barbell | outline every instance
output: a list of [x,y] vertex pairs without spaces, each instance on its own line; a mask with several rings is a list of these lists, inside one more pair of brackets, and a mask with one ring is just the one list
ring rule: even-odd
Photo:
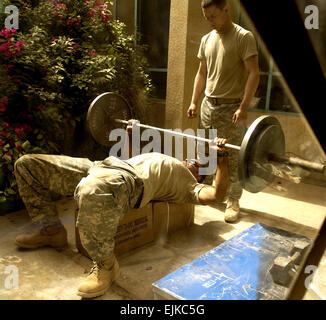
[[[271,172],[270,167],[272,165],[286,164],[290,166],[298,166],[307,170],[323,173],[326,165],[312,162],[296,157],[290,157],[285,155],[285,136],[279,121],[275,117],[266,115],[258,118],[253,122],[247,130],[240,146],[227,143],[225,147],[239,151],[238,162],[238,172],[239,180],[243,188],[248,191],[254,193],[258,192],[262,190],[274,181],[275,175]],[[133,118],[130,106],[125,98],[117,93],[107,92],[100,95],[93,100],[89,107],[86,120],[91,134],[95,141],[104,146],[111,146],[117,142],[109,140],[110,132],[114,129],[121,128],[121,124],[128,124],[128,120]],[[151,126],[139,123],[134,124],[142,128],[156,130],[174,135],[209,143],[213,143],[213,140],[204,138],[166,129]]]

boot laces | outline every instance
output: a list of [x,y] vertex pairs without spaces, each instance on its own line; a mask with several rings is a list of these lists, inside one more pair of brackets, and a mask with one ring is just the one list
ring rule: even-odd
[[90,271],[89,275],[95,274],[94,275],[98,276],[100,268],[99,264],[95,262],[93,262],[93,266]]
[[104,268],[105,269],[110,270],[105,267],[104,263],[100,262],[97,262],[93,261],[93,266],[91,270],[90,271],[89,275],[93,274],[97,276],[99,275],[100,270]]
[[227,204],[227,208],[237,209],[238,207],[238,200],[233,199],[229,199]]

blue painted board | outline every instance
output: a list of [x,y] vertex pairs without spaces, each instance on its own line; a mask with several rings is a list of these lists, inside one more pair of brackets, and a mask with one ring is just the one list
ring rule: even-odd
[[285,299],[288,293],[288,288],[274,283],[269,271],[276,257],[281,256],[289,256],[293,243],[297,240],[302,240],[311,242],[311,239],[285,231],[257,223],[255,225],[206,253],[198,258],[161,279],[153,284],[153,291],[157,297],[165,299],[194,300],[246,300]]

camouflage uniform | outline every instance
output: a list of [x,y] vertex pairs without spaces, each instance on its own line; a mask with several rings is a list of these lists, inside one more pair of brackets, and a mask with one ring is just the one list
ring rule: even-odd
[[55,203],[53,199],[53,194],[58,194],[64,196],[74,196],[79,206],[79,212],[77,223],[82,243],[92,259],[97,262],[113,256],[114,240],[119,221],[129,209],[136,207],[143,190],[142,182],[136,176],[129,165],[121,165],[121,161],[110,160],[111,156],[103,161],[92,162],[88,159],[53,155],[25,155],[17,160],[15,164],[15,172],[20,194],[33,221],[41,223],[44,227],[60,223]]
[[[206,96],[202,103],[199,124],[199,128],[207,130],[206,137],[210,138],[208,133],[210,129],[216,129],[216,133],[218,137],[226,138],[229,144],[240,145],[245,134],[246,128],[244,123],[239,124],[237,128],[232,122],[233,115],[239,107],[239,104],[224,104],[214,105]],[[240,200],[242,193],[242,187],[239,181],[238,174],[238,158],[239,152],[236,150],[228,149],[229,155],[230,181],[230,187],[229,198]],[[213,177],[212,175],[205,179],[204,183],[212,183]],[[201,160],[200,148],[201,142],[198,142],[198,159]],[[208,154],[207,142],[206,144],[206,157]]]

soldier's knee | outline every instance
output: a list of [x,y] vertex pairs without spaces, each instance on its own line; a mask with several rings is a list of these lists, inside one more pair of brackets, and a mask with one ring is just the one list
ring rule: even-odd
[[84,197],[82,198],[92,196],[95,192],[97,188],[97,183],[88,177],[84,178],[83,178],[79,183],[76,188],[75,195],[75,197],[79,197],[77,198]]
[[33,161],[33,155],[24,155],[22,156],[16,160],[14,164],[14,168],[15,172],[17,172],[24,168],[26,168],[31,161]]

